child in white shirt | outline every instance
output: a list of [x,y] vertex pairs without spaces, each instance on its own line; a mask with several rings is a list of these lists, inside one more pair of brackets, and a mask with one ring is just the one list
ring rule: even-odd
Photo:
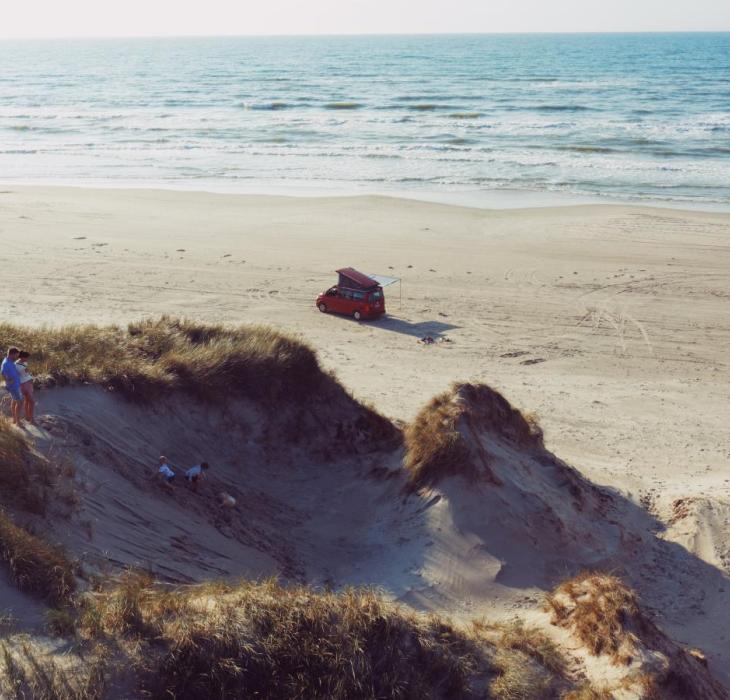
[[167,458],[162,455],[159,459],[159,467],[158,472],[161,476],[166,484],[170,484],[176,478],[176,474],[169,466]]

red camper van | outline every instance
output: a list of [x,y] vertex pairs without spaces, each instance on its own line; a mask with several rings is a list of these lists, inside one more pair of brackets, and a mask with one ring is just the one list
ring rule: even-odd
[[357,320],[377,318],[385,313],[385,302],[382,286],[374,279],[352,268],[344,268],[336,271],[339,276],[339,283],[317,297],[316,304],[320,311],[324,313],[331,312],[339,313],[351,316]]

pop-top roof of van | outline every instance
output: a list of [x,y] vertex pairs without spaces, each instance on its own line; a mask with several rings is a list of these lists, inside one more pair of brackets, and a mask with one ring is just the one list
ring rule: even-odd
[[378,282],[370,277],[350,267],[336,270],[336,271],[340,276],[353,281],[358,287],[366,289],[371,287],[378,286]]

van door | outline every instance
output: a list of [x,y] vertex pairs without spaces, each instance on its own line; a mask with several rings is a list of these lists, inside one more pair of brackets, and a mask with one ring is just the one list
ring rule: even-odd
[[336,286],[328,290],[326,294],[325,303],[329,311],[334,312],[341,312],[342,301],[339,288]]
[[356,304],[354,300],[354,291],[346,288],[339,288],[338,299],[339,307],[338,311],[344,314],[351,315],[354,311],[356,307]]
[[367,305],[367,292],[358,291],[354,291],[352,295],[353,296],[352,313],[353,313],[357,310],[362,314],[366,313],[365,309]]

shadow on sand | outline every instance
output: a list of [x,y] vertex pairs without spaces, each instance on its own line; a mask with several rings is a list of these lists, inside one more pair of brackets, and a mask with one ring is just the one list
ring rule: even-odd
[[421,339],[426,336],[430,336],[435,340],[439,340],[448,331],[459,328],[458,326],[440,321],[430,321],[412,322],[405,319],[390,316],[386,316],[369,323],[375,328],[411,336]]
[[[549,590],[566,579],[586,570],[616,574],[638,591],[646,608],[651,611],[656,622],[679,644],[702,649],[710,660],[710,671],[726,688],[730,687],[730,668],[727,663],[727,631],[730,627],[730,576],[724,571],[701,559],[682,545],[662,538],[667,527],[649,512],[613,488],[596,485],[576,472],[583,489],[604,503],[604,514],[595,511],[595,527],[585,532],[585,540],[595,546],[595,555],[581,556],[569,546],[559,549],[542,547],[540,533],[534,533],[534,542],[520,541],[519,530],[512,527],[516,521],[539,521],[537,504],[546,511],[550,509],[544,493],[534,494],[526,492],[510,502],[504,496],[509,486],[472,485],[458,477],[443,483],[434,491],[450,503],[450,514],[456,531],[501,562],[501,570],[494,581],[509,588]],[[541,448],[531,455],[548,468],[559,467],[559,471],[573,469],[546,449]],[[432,537],[425,515],[421,518],[422,531]],[[477,498],[482,507],[477,510],[466,495]],[[430,608],[416,597],[410,600],[417,607]],[[448,600],[448,594],[439,602],[452,606],[460,601]],[[430,490],[418,497],[433,498],[434,492]],[[571,500],[566,481],[565,504]],[[562,514],[568,519],[569,506]]]

